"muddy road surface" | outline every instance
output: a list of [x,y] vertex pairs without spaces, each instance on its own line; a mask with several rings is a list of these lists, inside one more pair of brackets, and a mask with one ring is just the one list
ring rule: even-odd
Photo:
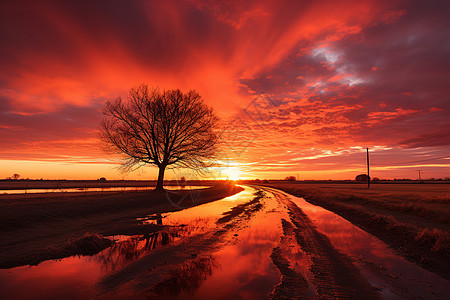
[[448,299],[450,292],[450,282],[409,262],[397,255],[382,242],[338,216],[322,208],[312,205],[301,199],[271,188],[244,186],[245,190],[233,196],[180,211],[159,215],[142,216],[137,222],[159,226],[160,230],[147,234],[132,236],[113,236],[114,245],[93,256],[71,257],[55,261],[46,261],[36,266],[26,266],[0,270],[0,291],[3,299],[176,299],[399,299]]

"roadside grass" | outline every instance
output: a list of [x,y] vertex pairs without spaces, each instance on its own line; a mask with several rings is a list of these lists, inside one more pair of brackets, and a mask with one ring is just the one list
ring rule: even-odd
[[431,252],[435,252],[449,255],[450,251],[450,235],[448,231],[444,231],[436,228],[432,229],[426,228],[421,231],[417,233],[415,238],[418,242],[429,245],[434,245],[431,248]]
[[99,252],[104,249],[109,247],[113,245],[114,241],[96,233],[91,233],[87,232],[82,236],[78,238],[71,238],[67,243],[62,249],[62,257],[65,257],[73,255],[93,255]]
[[450,185],[436,185],[410,186],[403,184],[399,187],[394,184],[376,186],[370,189],[361,185],[343,184],[298,184],[275,183],[265,185],[277,188],[296,196],[302,197],[310,203],[321,206],[338,214],[382,240],[409,260],[420,264],[424,267],[441,275],[446,278],[450,278],[450,219]]

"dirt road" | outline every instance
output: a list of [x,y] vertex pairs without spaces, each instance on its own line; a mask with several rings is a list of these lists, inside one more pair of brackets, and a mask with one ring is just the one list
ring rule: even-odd
[[[245,187],[244,191],[236,195],[181,211],[165,214],[157,221],[152,215],[140,219],[143,225],[154,224],[161,227],[160,231],[141,235],[116,237],[117,241],[113,246],[92,257],[74,257],[55,262],[45,262],[36,267],[26,269],[21,267],[0,273],[0,291],[9,298],[24,298],[36,289],[33,295],[66,297],[68,292],[72,298],[99,298],[110,299],[135,298],[217,299],[312,299],[349,298],[353,299],[408,298],[445,299],[450,293],[449,282],[398,257],[385,244],[331,212],[274,189],[259,187]],[[42,283],[30,274],[46,274],[47,278],[44,294]],[[75,282],[77,289],[60,289],[63,282],[67,287]],[[19,290],[22,284],[27,284],[28,291]],[[23,278],[31,278],[25,283]]]

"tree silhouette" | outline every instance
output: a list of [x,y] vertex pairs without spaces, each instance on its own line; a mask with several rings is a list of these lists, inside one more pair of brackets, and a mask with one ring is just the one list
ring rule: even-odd
[[355,177],[355,181],[360,181],[367,182],[368,180],[368,175],[366,174],[360,174]]
[[217,121],[212,109],[205,104],[199,94],[193,90],[183,94],[179,89],[162,91],[158,89],[149,89],[147,85],[142,85],[136,88],[132,88],[129,93],[128,101],[124,101],[120,98],[112,102],[108,101],[104,109],[105,118],[101,122],[100,138],[109,146],[110,151],[122,154],[124,159],[122,167],[126,172],[148,164],[156,165],[159,169],[158,180],[156,190],[163,189],[164,171],[169,167],[184,167],[199,170],[208,166],[206,161],[210,161],[216,152],[217,136],[214,131]]
[[17,174],[13,174],[12,179],[14,180],[18,180],[20,176],[20,175],[16,173]]

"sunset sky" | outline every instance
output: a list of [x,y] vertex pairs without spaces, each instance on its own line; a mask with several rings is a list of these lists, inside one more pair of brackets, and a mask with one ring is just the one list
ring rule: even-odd
[[[0,179],[19,173],[23,178],[65,179],[156,179],[157,168],[148,168],[129,174],[123,174],[116,170],[118,159],[103,152],[97,136],[105,100],[126,97],[129,88],[144,83],[165,89],[197,90],[222,119],[224,151],[218,161],[223,167],[210,174],[210,178],[282,178],[292,175],[305,179],[352,179],[365,171],[365,147],[371,150],[372,178],[417,178],[420,169],[424,178],[450,177],[450,1],[408,1],[383,0],[363,1],[196,1],[19,1],[2,1],[0,8]],[[170,180],[186,171],[167,171],[166,178]]]

